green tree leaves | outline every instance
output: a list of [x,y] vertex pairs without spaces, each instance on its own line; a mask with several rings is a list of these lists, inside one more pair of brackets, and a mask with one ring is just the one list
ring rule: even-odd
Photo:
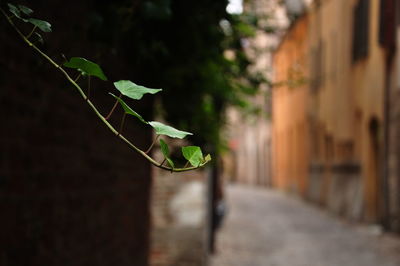
[[211,161],[211,155],[209,154],[205,157],[203,157],[203,154],[200,147],[196,146],[185,146],[187,147],[182,147],[182,153],[184,157],[184,158],[188,160],[192,166],[197,167],[199,167]]
[[24,14],[29,16],[30,15],[33,13],[33,10],[23,5],[18,5],[20,11],[24,13]]
[[43,38],[39,33],[35,32],[35,36],[37,37],[37,41],[42,44],[44,44],[44,42]]
[[[209,154],[205,157],[203,157],[203,154],[200,147],[196,146],[186,146],[181,149],[183,157],[194,167],[199,167],[203,166],[208,163],[211,159],[211,155]],[[161,151],[169,165],[174,169],[175,165],[169,155],[170,153],[169,148],[165,141],[162,139],[160,139],[160,145]]]
[[28,21],[30,23],[37,27],[44,32],[51,32],[51,25],[50,23],[46,21],[33,18],[29,18]]
[[18,18],[22,19],[20,9],[14,5],[9,3],[8,4],[9,10],[12,14]]
[[161,89],[152,89],[139,85],[136,84],[131,81],[127,80],[119,80],[121,81],[114,82],[114,86],[124,95],[128,97],[136,100],[140,100],[143,96],[143,95],[148,93],[153,94],[163,90]]
[[162,124],[162,123],[155,121],[149,122],[149,123],[155,130],[157,135],[166,135],[172,138],[177,138],[182,139],[188,135],[192,135],[192,133],[184,131],[179,130],[167,125]]
[[68,62],[64,63],[64,66],[71,68],[76,69],[82,73],[84,75],[96,76],[97,77],[106,82],[107,78],[103,72],[99,65],[84,58],[78,57],[72,57]]
[[148,124],[148,122],[143,119],[143,117],[136,112],[130,107],[119,97],[118,97],[111,93],[108,93],[111,95],[118,100],[118,101],[121,105],[125,112],[125,113],[136,117],[142,122],[146,124]]
[[51,24],[48,22],[43,20],[32,18],[26,18],[23,16],[30,16],[33,12],[33,10],[23,5],[18,5],[16,6],[12,4],[8,3],[9,11],[16,17],[21,20],[25,22],[30,23],[44,32],[51,32]]
[[172,160],[170,159],[169,154],[169,150],[168,146],[165,142],[164,140],[160,139],[160,147],[163,154],[165,158],[171,167],[174,168],[175,166]]
[[196,167],[201,165],[200,164],[203,162],[203,156],[202,152],[200,148],[196,146],[185,146],[187,147],[182,147],[182,153],[185,159],[187,159],[190,163],[191,165]]
[[[1,8],[1,12],[10,24],[19,34],[22,39],[31,47],[38,51],[40,55],[64,74],[67,79],[79,92],[94,112],[99,118],[108,128],[131,148],[140,154],[154,165],[160,168],[177,172],[181,172],[195,169],[204,165],[212,159],[210,155],[204,157],[200,147],[196,146],[186,146],[181,149],[183,157],[188,161],[183,168],[176,168],[170,156],[170,151],[166,142],[162,139],[159,140],[161,151],[165,159],[162,163],[158,162],[148,155],[160,135],[163,135],[172,138],[182,139],[189,135],[193,135],[192,133],[180,130],[156,121],[147,122],[144,118],[130,107],[121,97],[123,95],[134,100],[141,100],[145,94],[155,94],[163,90],[161,89],[152,89],[136,84],[129,80],[122,80],[114,82],[114,87],[122,94],[119,96],[109,93],[117,100],[107,116],[103,116],[90,98],[90,79],[88,79],[86,94],[78,82],[80,75],[74,79],[49,56],[36,45],[37,42],[43,42],[43,37],[35,30],[39,29],[44,32],[51,32],[51,24],[46,21],[29,17],[34,11],[28,7],[21,5],[8,4],[9,10],[11,14],[6,14]],[[157,137],[146,152],[140,149],[122,134],[123,127],[125,120],[127,114],[135,117],[143,123],[152,127],[157,135]],[[94,76],[106,82],[107,78],[99,65],[82,57],[71,57],[63,66],[74,69],[86,76]],[[116,129],[108,120],[119,103],[124,111],[119,130]],[[14,21],[17,18],[24,22],[32,24],[34,26],[28,35],[22,34]],[[186,167],[190,164],[194,167]],[[36,39],[30,38],[35,35]],[[163,164],[167,162],[169,166]]]

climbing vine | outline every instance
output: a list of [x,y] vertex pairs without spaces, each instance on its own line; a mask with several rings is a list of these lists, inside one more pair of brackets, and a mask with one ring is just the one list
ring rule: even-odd
[[[114,98],[115,103],[107,115],[102,115],[91,99],[91,79],[96,78],[107,82],[107,77],[99,65],[91,61],[81,57],[73,57],[60,64],[54,60],[39,48],[38,43],[43,43],[44,40],[41,34],[48,33],[52,31],[50,22],[31,17],[34,11],[28,7],[23,5],[15,5],[8,3],[8,12],[0,8],[1,12],[23,41],[59,71],[61,72],[68,81],[78,92],[96,115],[103,123],[106,127],[110,130],[128,146],[146,159],[156,167],[173,172],[180,172],[192,170],[202,167],[212,160],[209,154],[204,156],[200,147],[196,146],[186,146],[181,148],[182,155],[187,161],[184,167],[177,167],[171,158],[168,145],[164,140],[165,137],[182,139],[193,133],[180,130],[157,121],[147,121],[124,101],[124,97],[139,101],[146,94],[154,94],[159,93],[163,89],[157,89],[149,88],[136,84],[129,80],[120,80],[112,83],[119,94],[118,96],[110,92],[110,97]],[[141,150],[130,140],[123,135],[123,131],[126,120],[126,116],[132,116],[145,125],[153,128],[157,137],[146,151]],[[118,129],[108,121],[119,104],[124,111]],[[161,151],[164,156],[163,162],[158,162],[149,155],[157,140],[159,142]],[[30,32],[24,34],[19,28],[17,23],[27,23],[32,24],[32,28]],[[86,79],[85,85],[79,85],[83,79]],[[72,77],[74,72],[77,77]],[[72,69],[68,72],[66,69]]]

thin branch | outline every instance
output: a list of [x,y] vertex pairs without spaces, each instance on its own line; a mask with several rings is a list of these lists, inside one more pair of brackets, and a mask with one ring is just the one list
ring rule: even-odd
[[91,88],[91,77],[92,76],[88,75],[88,83],[87,96],[86,100],[89,100],[90,96]]
[[13,21],[9,18],[4,10],[0,7],[0,11],[8,21],[9,23],[14,29],[22,39],[28,45],[37,52],[45,59],[63,74],[68,81],[73,85],[78,92],[83,98],[96,115],[109,129],[112,132],[124,142],[132,149],[143,156],[147,160],[156,167],[173,172],[183,172],[192,170],[197,169],[205,165],[204,164],[197,167],[177,168],[173,168],[161,165],[143,151],[137,147],[131,142],[118,132],[101,114],[92,102],[88,99],[86,95],[82,89],[69,75],[66,71],[51,58],[25,37],[23,33],[17,28]]
[[[118,104],[118,100],[116,100],[116,101],[108,115],[104,118],[107,120],[111,117],[111,116]],[[119,98],[123,97],[122,96],[122,93],[120,93]]]
[[80,72],[76,78],[75,78],[74,82],[77,82],[81,76],[81,74]]
[[30,38],[35,31],[37,27],[36,25],[35,25],[32,30],[26,37],[28,40]]
[[188,161],[187,161],[183,168],[187,168],[190,162]]
[[125,121],[126,116],[126,112],[123,113],[125,114],[123,114],[119,130],[118,135],[121,135]]
[[157,135],[157,136],[154,140],[150,146],[145,152],[147,155],[149,153],[157,141],[159,139],[160,135]]
[[161,166],[165,163],[166,159],[165,157],[164,159],[160,164],[159,166]]

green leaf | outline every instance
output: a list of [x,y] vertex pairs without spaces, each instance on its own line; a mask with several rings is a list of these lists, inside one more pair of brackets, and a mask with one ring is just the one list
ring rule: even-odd
[[106,81],[107,79],[99,65],[86,59],[79,57],[72,57],[68,62],[64,63],[64,66],[76,69],[84,74],[90,75],[91,76],[95,76],[101,79],[102,80]]
[[155,130],[157,135],[166,135],[172,138],[177,138],[182,139],[188,135],[193,135],[192,133],[184,131],[181,131],[170,126],[161,123],[159,122],[154,121],[147,123],[150,124]]
[[34,34],[37,36],[38,42],[41,42],[39,43],[44,44],[44,41],[42,37],[39,33],[35,32]]
[[119,103],[120,103],[126,114],[132,115],[136,117],[142,122],[146,124],[148,124],[148,122],[143,119],[141,115],[140,115],[127,105],[120,97],[116,96],[111,93],[108,94],[112,95],[115,99],[117,99]]
[[184,158],[188,160],[192,166],[197,167],[201,165],[204,160],[202,152],[199,146],[187,146],[186,147],[182,147],[182,153],[184,157]]
[[173,168],[175,167],[173,161],[170,159],[169,154],[169,150],[168,146],[165,142],[165,141],[161,139],[159,140],[160,144],[161,150],[165,158],[171,167]]
[[33,18],[29,18],[28,21],[30,23],[36,26],[41,30],[44,32],[51,32],[51,25],[50,23],[46,21]]
[[152,89],[139,85],[136,84],[131,81],[127,80],[119,80],[121,81],[114,82],[114,86],[124,95],[128,97],[136,100],[140,100],[143,96],[143,95],[148,93],[153,94],[154,94],[162,90],[163,89]]
[[20,11],[15,5],[8,3],[9,11],[18,18],[21,19],[22,19]]
[[161,150],[164,156],[167,157],[169,156],[169,150],[168,146],[163,139],[160,139],[159,142],[160,142]]
[[29,16],[30,15],[33,13],[33,10],[26,6],[22,5],[18,5],[19,10],[23,12],[24,14]]
[[166,157],[166,159],[169,164],[172,168],[175,168],[174,162],[168,157]]

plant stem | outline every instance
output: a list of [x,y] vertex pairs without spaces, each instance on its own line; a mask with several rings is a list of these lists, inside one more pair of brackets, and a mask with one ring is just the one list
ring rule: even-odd
[[23,33],[18,29],[12,20],[8,17],[6,12],[0,7],[0,11],[24,42],[37,52],[46,60],[62,73],[65,77],[75,88],[96,115],[109,129],[114,134],[124,142],[132,149],[141,155],[152,164],[157,167],[166,170],[173,172],[183,172],[192,170],[197,169],[205,165],[204,164],[197,167],[177,168],[173,168],[161,165],[143,151],[137,147],[130,141],[118,132],[101,114],[93,103],[88,99],[86,95],[82,89],[69,75],[66,71],[51,58],[37,47],[37,46],[27,39]]
[[32,30],[26,37],[28,39],[31,37],[35,30],[36,30],[37,26],[34,26]]
[[[118,100],[116,100],[116,101],[108,115],[104,118],[107,120],[111,117],[111,116],[118,104]],[[120,93],[119,98],[123,97],[122,96],[122,93]]]
[[161,166],[165,163],[166,159],[165,157],[164,160],[160,163],[160,167]]
[[188,161],[187,161],[183,168],[187,168],[190,162]]
[[91,77],[92,76],[88,75],[88,85],[87,96],[86,100],[89,100],[90,95],[91,83]]
[[75,78],[74,82],[77,82],[81,76],[81,74],[77,74],[79,75]]
[[126,112],[123,113],[125,114],[123,114],[119,130],[118,135],[121,135],[125,121],[126,116]]
[[146,151],[145,153],[148,154],[151,150],[155,144],[158,139],[159,139],[160,135],[157,135],[157,136],[154,140],[150,146]]

